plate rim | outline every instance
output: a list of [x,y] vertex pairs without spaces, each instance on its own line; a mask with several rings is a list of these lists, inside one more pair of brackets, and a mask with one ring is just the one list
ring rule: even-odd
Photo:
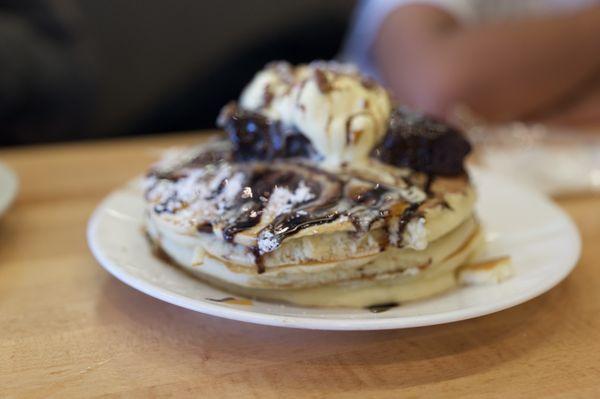
[[0,196],[0,217],[4,215],[9,209],[14,202],[17,196],[19,189],[19,180],[17,175],[15,171],[9,167],[6,163],[0,161],[0,180],[5,178],[9,188],[8,194],[4,198]]
[[477,168],[474,174],[483,173],[508,182],[514,185],[545,202],[561,215],[574,245],[573,257],[569,259],[569,264],[539,289],[526,292],[519,296],[507,298],[489,305],[483,305],[433,314],[366,319],[333,319],[304,316],[274,315],[226,306],[190,298],[141,279],[125,270],[105,256],[94,236],[109,201],[129,184],[126,184],[114,190],[102,200],[92,213],[87,225],[86,238],[91,252],[101,266],[113,276],[125,284],[145,294],[176,306],[212,316],[256,324],[279,327],[318,330],[341,331],[355,331],[401,329],[443,324],[475,318],[491,314],[522,304],[547,292],[564,280],[576,267],[581,256],[582,245],[579,231],[569,215],[551,200],[541,193],[523,185],[501,174]]

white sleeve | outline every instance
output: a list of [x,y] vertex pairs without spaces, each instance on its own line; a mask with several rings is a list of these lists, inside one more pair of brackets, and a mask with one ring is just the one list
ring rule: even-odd
[[371,48],[380,27],[387,15],[399,7],[411,4],[423,4],[438,7],[448,12],[461,22],[468,23],[474,19],[473,0],[361,0],[356,9],[351,27],[340,55],[342,61],[355,64],[365,73],[375,78],[379,78],[372,57]]

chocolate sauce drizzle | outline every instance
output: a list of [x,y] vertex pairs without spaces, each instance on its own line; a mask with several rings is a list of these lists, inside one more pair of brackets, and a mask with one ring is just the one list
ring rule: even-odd
[[381,313],[389,310],[395,307],[399,306],[399,304],[394,302],[393,303],[379,304],[368,306],[367,308],[370,312],[375,313]]
[[221,298],[205,298],[210,301],[219,303],[228,302],[236,300],[236,298],[232,297],[225,297]]
[[[223,239],[228,242],[233,242],[236,234],[240,232],[251,228],[260,223],[261,217],[264,209],[267,205],[273,190],[277,187],[286,187],[291,190],[295,190],[298,186],[301,180],[301,176],[290,171],[283,171],[266,167],[254,171],[246,183],[246,186],[252,194],[252,197],[244,203],[239,204],[244,210],[234,221],[227,224],[223,229]],[[317,191],[318,189],[315,184],[311,184]]]
[[266,227],[261,232],[258,238],[267,234],[269,235],[269,239],[274,243],[275,247],[278,247],[284,239],[299,232],[300,231],[310,227],[333,222],[343,214],[337,211],[312,214],[306,211],[297,211],[279,215]]
[[[296,213],[284,213],[270,223],[263,231],[273,231],[275,238],[280,243],[286,237],[312,225],[326,223],[326,220],[333,220],[333,216],[322,215],[318,221],[315,214],[297,210],[309,207],[312,213],[327,209],[340,199],[341,193],[341,184],[339,180],[327,172],[297,164],[275,164],[270,166],[260,165],[255,165],[246,183],[246,187],[253,193],[252,198],[242,205],[247,208],[233,221],[227,224],[223,229],[223,238],[229,242],[233,242],[236,234],[253,227],[260,223],[263,212],[268,203],[272,193],[276,187],[283,187],[293,192],[297,189],[301,181],[307,186],[315,197],[297,205]],[[256,246],[250,249],[254,256],[259,274],[265,271],[262,255]],[[327,193],[332,187],[334,193]],[[338,190],[334,189],[339,185]]]
[[361,192],[353,193],[354,195],[350,198],[358,204],[369,206],[374,206],[380,202],[382,197],[385,193],[389,192],[389,189],[378,183],[371,188],[367,190]]
[[[246,164],[243,169],[245,176],[243,184],[251,196],[238,195],[221,221],[216,223],[222,223],[229,218],[234,217],[221,226],[222,237],[226,242],[233,243],[237,234],[252,228],[259,224],[273,192],[278,187],[286,188],[292,192],[298,188],[301,182],[309,188],[314,197],[302,203],[296,204],[291,211],[280,214],[258,232],[258,239],[269,239],[271,248],[276,249],[287,238],[307,228],[333,222],[343,216],[347,217],[354,226],[357,234],[368,232],[375,221],[389,220],[390,214],[386,206],[399,200],[391,188],[379,183],[348,177],[342,177],[312,166],[293,162],[280,163],[276,162],[271,164],[261,163]],[[409,222],[414,218],[420,216],[418,203],[407,207],[400,217],[399,234],[401,235]],[[249,248],[255,259],[258,273],[263,273],[265,269],[263,256],[268,251],[262,252],[256,247]],[[203,233],[212,233],[214,225],[209,222],[203,222],[196,226],[197,231]],[[207,199],[213,199],[223,191],[223,184],[219,184]],[[171,198],[156,212],[168,210],[168,201],[178,201],[178,198]],[[382,249],[389,244],[387,240]]]
[[259,251],[258,246],[254,246],[250,248],[250,250],[254,257],[255,263],[257,267],[257,273],[260,274],[264,273],[265,271],[264,259],[263,258]]
[[[414,219],[422,216],[422,213],[419,211],[420,203],[415,203],[408,206],[401,215],[399,219],[397,235],[398,237],[402,237],[404,233],[409,222]],[[400,245],[402,244],[400,241]]]
[[240,232],[251,228],[255,226],[259,223],[261,218],[262,212],[264,206],[259,202],[254,202],[249,209],[240,214],[238,218],[234,219],[236,220],[224,228],[222,233],[223,239],[227,242],[232,243],[234,240],[236,234]]
[[[307,228],[332,222],[346,215],[354,226],[357,233],[361,234],[369,231],[374,222],[381,220],[389,220],[389,209],[381,209],[394,198],[387,196],[391,189],[380,184],[375,184],[369,188],[352,192],[347,183],[343,183],[338,195],[331,197],[335,200],[326,200],[321,203],[317,201],[312,202],[307,206],[301,207],[290,212],[279,215],[268,225],[261,230],[258,236],[259,240],[264,239],[269,240],[271,248],[277,248],[287,238]],[[422,203],[415,203],[408,206],[399,217],[398,234],[401,237],[410,221],[423,215],[418,210]],[[262,264],[263,253],[254,248],[253,252],[258,263]],[[388,239],[383,245],[382,251],[389,243]]]

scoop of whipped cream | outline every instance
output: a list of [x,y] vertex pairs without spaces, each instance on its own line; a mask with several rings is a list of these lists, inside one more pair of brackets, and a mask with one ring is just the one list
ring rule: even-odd
[[325,167],[335,168],[347,163],[354,165],[366,162],[372,149],[385,136],[387,123],[391,110],[391,102],[386,90],[375,82],[361,75],[352,66],[331,62],[318,62],[294,67],[287,63],[280,62],[269,64],[266,68],[259,72],[244,90],[240,98],[241,107],[264,115],[271,119],[296,128],[309,139],[315,148],[323,157],[323,163]]

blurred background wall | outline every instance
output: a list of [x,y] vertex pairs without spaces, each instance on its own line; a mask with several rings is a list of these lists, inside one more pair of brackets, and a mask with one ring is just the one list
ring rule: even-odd
[[[0,142],[7,144],[70,140],[212,127],[220,106],[237,96],[243,86],[259,68],[271,60],[282,59],[298,62],[334,57],[339,49],[355,2],[346,0],[261,1],[255,0],[199,1],[195,0],[87,0],[55,1],[29,0],[0,1],[0,12],[31,20],[33,15],[55,12],[57,24],[64,25],[72,37],[68,50],[78,55],[72,69],[81,71],[81,77],[70,79],[60,84],[89,88],[75,94],[70,90],[53,94],[57,102],[60,96],[70,96],[59,112],[66,123],[24,123],[13,129],[5,123]],[[28,121],[36,118],[35,111],[23,116]],[[39,35],[42,39],[48,34],[42,29]],[[56,42],[62,53],[64,42]]]

